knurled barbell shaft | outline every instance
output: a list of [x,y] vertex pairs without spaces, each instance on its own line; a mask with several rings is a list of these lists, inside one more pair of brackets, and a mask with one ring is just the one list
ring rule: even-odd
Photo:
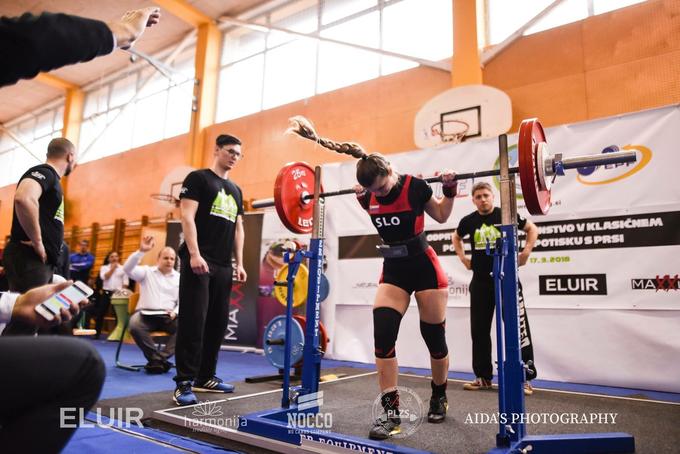
[[[564,158],[560,161],[556,160],[553,163],[553,167],[559,162],[564,169],[569,169],[594,166],[616,164],[630,163],[636,161],[636,152],[633,150],[589,155],[576,156],[568,158]],[[456,174],[455,180],[463,180],[487,177],[492,176],[497,176],[501,173],[499,169]],[[321,193],[319,197],[332,197],[341,195],[354,194],[355,190],[353,188]],[[257,200],[252,203],[252,208],[262,208],[274,206],[274,198]],[[430,177],[423,179],[429,183],[441,182],[441,176]],[[515,174],[519,173],[519,167],[512,167],[508,170],[510,174]],[[313,198],[313,193],[302,197],[302,200],[309,200]]]

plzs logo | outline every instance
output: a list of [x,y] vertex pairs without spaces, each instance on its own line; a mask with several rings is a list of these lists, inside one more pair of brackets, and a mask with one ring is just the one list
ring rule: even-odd
[[396,387],[398,404],[393,407],[391,402],[387,402],[388,408],[383,408],[383,396],[378,396],[373,403],[372,414],[373,421],[378,420],[385,421],[389,418],[396,418],[400,419],[400,424],[401,432],[391,435],[395,438],[404,438],[414,434],[423,422],[423,415],[426,414],[423,402],[416,392],[410,388],[398,386]]
[[547,275],[539,276],[539,295],[607,295],[607,291],[606,274],[580,274],[576,275]]
[[637,278],[631,279],[631,286],[633,290],[654,290],[655,292],[662,291],[668,292],[671,291],[676,291],[680,290],[680,278],[678,274],[672,275],[667,274],[663,276],[658,275],[654,278]]

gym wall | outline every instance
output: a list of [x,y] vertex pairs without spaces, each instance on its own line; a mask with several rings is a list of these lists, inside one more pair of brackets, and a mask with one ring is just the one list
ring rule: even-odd
[[673,0],[655,0],[634,5],[519,39],[487,64],[483,71],[484,83],[501,89],[511,97],[513,106],[513,133],[524,118],[538,117],[544,126],[568,123],[646,109],[680,102],[680,85],[676,82],[680,70],[680,2]]
[[[680,3],[676,0],[652,0],[647,2],[518,39],[484,67],[484,82],[508,92],[513,101],[513,132],[524,117],[538,116],[546,127],[680,102],[680,87],[677,83],[680,65],[680,26]],[[243,138],[245,157],[230,176],[241,185],[246,199],[270,197],[276,172],[285,162],[301,160],[314,164],[349,159],[343,156],[315,148],[314,144],[283,136],[289,115],[302,114],[313,120],[322,135],[361,143],[368,150],[389,153],[415,149],[412,132],[414,114],[429,98],[450,87],[450,74],[433,69],[420,67],[209,127],[206,133],[204,164],[211,163],[214,139],[220,132],[229,132]],[[117,218],[132,220],[165,215],[165,209],[149,198],[149,194],[157,192],[163,177],[173,168],[186,163],[187,136],[183,135],[83,165],[70,177],[68,192],[71,207],[67,214],[67,228],[73,225],[85,226],[95,222],[110,224]],[[0,233],[5,234],[10,230],[14,189],[12,185],[0,189]]]

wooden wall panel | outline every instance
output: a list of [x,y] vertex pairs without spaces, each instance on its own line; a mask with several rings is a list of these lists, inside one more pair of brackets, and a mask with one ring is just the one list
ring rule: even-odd
[[512,88],[560,78],[570,75],[583,72],[582,37],[582,22],[577,22],[560,27],[520,38],[500,53],[485,66],[483,74],[484,83],[505,90]]
[[74,225],[82,226],[97,222],[103,225],[113,223],[115,219],[122,218],[130,220],[139,220],[144,214],[151,217],[164,216],[169,209],[150,198],[150,193],[157,193],[164,176],[175,167],[184,165],[185,154],[187,147],[187,135],[182,135],[109,157],[79,165],[69,178],[67,214],[67,226]]
[[677,51],[604,68],[586,73],[586,81],[589,118],[595,118],[651,108],[663,105],[680,102],[680,50]]
[[535,117],[539,118],[544,125],[553,125],[579,121],[587,117],[586,89],[583,74],[577,74],[560,78],[506,90],[513,102],[513,125],[510,131],[512,133],[517,132],[519,125],[523,119]]
[[652,55],[660,55],[680,50],[680,0],[657,0],[645,2],[605,14],[594,16],[583,21],[583,43],[584,65],[586,71],[604,68],[647,58]]

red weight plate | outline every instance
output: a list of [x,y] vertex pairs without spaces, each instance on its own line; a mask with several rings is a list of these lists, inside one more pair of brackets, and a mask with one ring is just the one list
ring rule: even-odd
[[[319,347],[321,351],[323,356],[327,348],[328,340],[327,333],[323,324],[319,321]],[[305,332],[306,326],[306,317],[299,315],[294,315],[293,318],[299,323],[302,328],[303,332]],[[301,360],[292,366],[294,367],[298,367],[302,365],[303,360]]]
[[295,233],[310,233],[313,228],[313,203],[310,198],[305,204],[301,197],[306,194],[313,194],[314,188],[314,169],[305,162],[294,162],[286,165],[279,171],[275,183],[274,192],[275,206],[280,220],[289,230]]
[[542,142],[546,142],[544,131],[538,119],[533,118],[522,121],[519,129],[518,148],[520,181],[524,200],[528,211],[534,215],[543,215],[547,214],[551,204],[551,193],[550,189],[541,189],[538,179],[538,170],[537,166],[542,166],[543,162],[537,162],[537,156],[538,144]]

